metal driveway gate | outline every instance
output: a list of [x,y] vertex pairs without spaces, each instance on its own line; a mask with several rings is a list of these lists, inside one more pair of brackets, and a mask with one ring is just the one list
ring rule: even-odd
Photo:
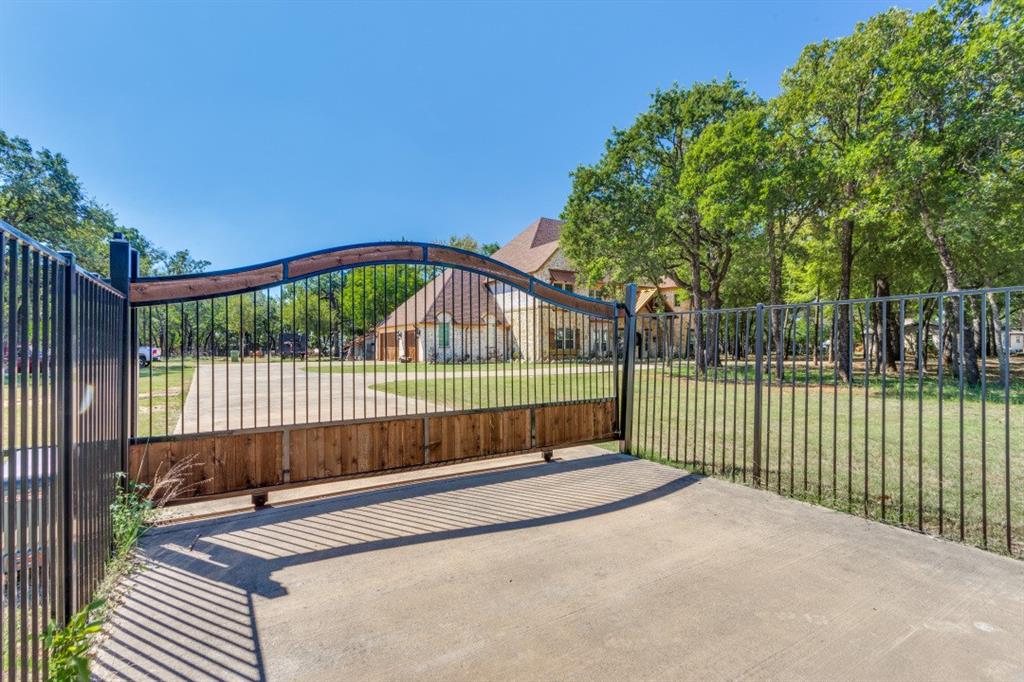
[[538,450],[620,438],[620,318],[632,318],[621,304],[581,296],[486,257],[452,247],[403,242],[348,246],[228,271],[172,277],[132,278],[130,289],[131,314],[140,367],[133,380],[138,406],[131,423],[130,474],[150,484],[177,464],[193,496],[232,494],[469,458]]

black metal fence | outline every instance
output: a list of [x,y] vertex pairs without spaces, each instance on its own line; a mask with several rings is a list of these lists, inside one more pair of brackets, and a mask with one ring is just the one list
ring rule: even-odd
[[[616,304],[601,301],[599,313],[574,309],[572,294],[566,293],[563,305],[527,286],[517,286],[480,272],[430,263],[397,262],[341,268],[237,293],[132,305],[139,350],[137,381],[138,409],[131,434],[137,439],[291,425],[612,398],[619,395]],[[221,275],[198,275],[193,291]],[[140,283],[175,281],[143,278]]]
[[124,412],[122,383],[125,296],[100,279],[77,268],[72,255],[55,253],[0,221],[0,282],[2,294],[0,336],[3,353],[3,389],[0,393],[0,440],[3,448],[3,493],[0,511],[3,593],[0,625],[3,635],[0,662],[8,680],[47,678],[48,670],[43,636],[50,622],[61,624],[87,602],[102,579],[104,565],[111,553],[112,537],[109,508],[115,491],[115,473],[122,468],[125,443],[119,427]]
[[[692,469],[1021,557],[1024,551],[1024,287],[730,309],[636,314],[636,287],[628,287],[625,306],[576,296],[570,282],[546,283],[487,259],[450,248],[402,243],[352,247],[185,281],[137,278],[137,257],[123,239],[111,242],[112,285],[76,267],[73,254],[54,252],[0,221],[0,340],[4,382],[0,393],[3,493],[0,509],[2,666],[9,681],[47,676],[43,636],[50,621],[60,624],[87,602],[102,580],[112,546],[111,508],[117,472],[125,469],[129,440],[274,426],[616,398],[626,451],[680,463]],[[136,283],[192,293],[128,301]]]
[[983,290],[731,309],[638,315],[635,321],[636,367],[631,394],[633,403],[627,445],[634,453],[679,462],[692,469],[769,489],[776,492],[1019,556],[1024,554],[1024,349],[1024,286]]

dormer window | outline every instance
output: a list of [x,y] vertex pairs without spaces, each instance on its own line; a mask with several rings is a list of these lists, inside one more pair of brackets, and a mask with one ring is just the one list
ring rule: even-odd
[[569,292],[575,292],[576,275],[574,271],[556,269],[552,268],[549,272],[549,278],[552,287]]

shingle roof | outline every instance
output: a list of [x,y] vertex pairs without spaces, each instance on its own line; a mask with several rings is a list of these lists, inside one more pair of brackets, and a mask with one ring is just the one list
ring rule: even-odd
[[432,323],[443,313],[450,314],[455,324],[483,324],[486,315],[493,314],[499,324],[506,324],[501,310],[486,284],[487,279],[477,274],[455,269],[446,269],[443,273],[430,281],[393,311],[378,328],[402,327],[416,323]]
[[541,217],[526,228],[492,255],[493,258],[526,272],[532,274],[539,270],[558,249],[560,232],[563,225],[562,221]]

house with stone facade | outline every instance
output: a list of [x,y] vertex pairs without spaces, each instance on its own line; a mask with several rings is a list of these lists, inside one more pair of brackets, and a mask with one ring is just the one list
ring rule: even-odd
[[[550,305],[510,285],[474,273],[446,269],[398,307],[377,328],[376,359],[394,361],[467,362],[519,359],[531,361],[553,361],[586,357],[611,357],[615,336],[613,322],[597,320]],[[503,262],[555,287],[584,295],[597,295],[577,275],[575,268],[559,246],[562,221],[542,217],[533,222],[492,255],[493,259]],[[686,304],[676,283],[666,278],[656,285],[639,286],[637,311],[686,310]],[[658,329],[638,331],[638,344],[656,346]]]

